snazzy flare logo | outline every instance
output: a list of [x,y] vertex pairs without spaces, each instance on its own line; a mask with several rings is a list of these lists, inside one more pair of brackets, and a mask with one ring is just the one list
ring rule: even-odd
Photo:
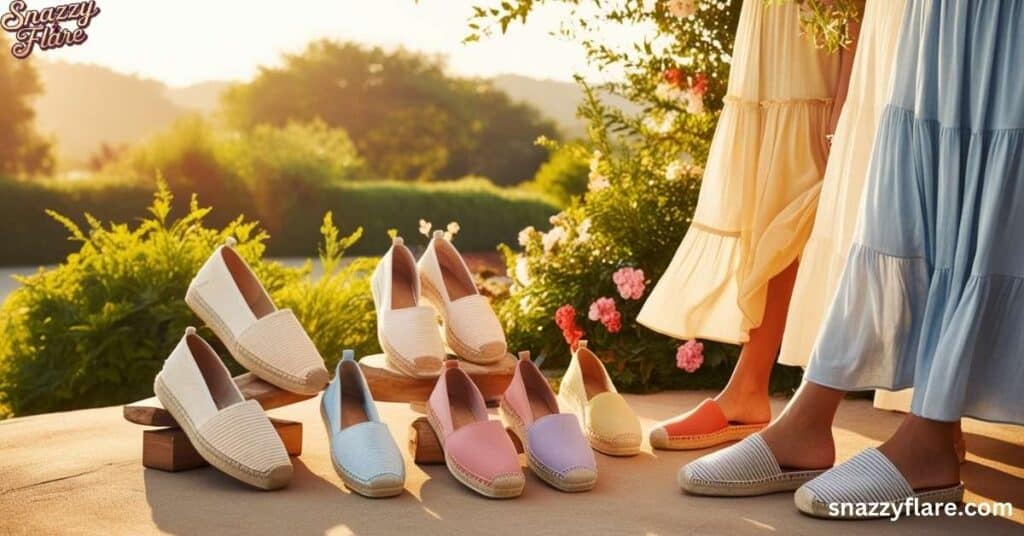
[[8,12],[0,16],[0,27],[14,35],[15,41],[11,48],[11,52],[14,57],[21,59],[27,58],[37,47],[43,50],[80,45],[86,42],[88,38],[86,31],[94,18],[101,12],[95,0],[65,4],[39,9],[29,9],[25,0],[15,0],[10,3]]

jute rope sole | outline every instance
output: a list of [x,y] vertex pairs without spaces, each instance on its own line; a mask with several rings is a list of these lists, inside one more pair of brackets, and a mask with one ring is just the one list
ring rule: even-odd
[[708,448],[732,441],[741,440],[752,434],[760,431],[765,428],[767,424],[757,424],[753,425],[731,425],[724,429],[708,434],[686,437],[668,437],[666,441],[651,435],[651,447],[663,450],[694,450]]

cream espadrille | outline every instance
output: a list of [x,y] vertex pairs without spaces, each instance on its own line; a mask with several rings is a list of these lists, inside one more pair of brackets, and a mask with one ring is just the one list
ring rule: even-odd
[[190,283],[186,296],[186,302],[199,318],[203,320],[224,344],[233,357],[243,366],[261,378],[285,390],[308,395],[316,394],[325,387],[329,379],[323,360],[312,341],[292,311],[288,309],[277,309],[270,297],[244,260],[234,250],[235,240],[229,239],[226,244],[217,249]]
[[165,362],[154,383],[155,393],[163,406],[170,412],[204,460],[228,475],[261,489],[275,489],[285,486],[291,478],[293,469],[286,451],[279,436],[258,402],[245,400],[218,356],[210,346],[190,327]]
[[441,372],[446,355],[434,311],[430,306],[421,305],[420,282],[415,259],[400,237],[394,237],[392,246],[382,258],[375,269],[371,281],[371,288],[377,316],[377,329],[378,339],[388,363],[408,376],[417,377],[437,377]]

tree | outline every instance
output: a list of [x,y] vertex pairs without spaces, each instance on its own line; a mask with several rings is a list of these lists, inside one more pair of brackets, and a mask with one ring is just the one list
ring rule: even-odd
[[36,132],[34,123],[35,113],[31,102],[33,97],[41,92],[42,88],[34,68],[28,61],[16,59],[9,54],[9,41],[0,33],[0,96],[4,96],[0,101],[0,175],[17,176],[28,176],[51,173],[54,165],[50,144]]
[[313,42],[300,54],[286,55],[280,68],[264,68],[252,82],[233,87],[223,98],[224,113],[231,124],[246,130],[260,124],[283,125],[290,121],[323,120],[327,125],[347,131],[372,172],[383,178],[406,180],[436,180],[471,175],[485,176],[500,184],[512,184],[531,178],[548,153],[533,143],[540,135],[558,139],[554,125],[530,106],[513,102],[486,81],[448,77],[439,59],[399,50],[394,52],[327,40]]

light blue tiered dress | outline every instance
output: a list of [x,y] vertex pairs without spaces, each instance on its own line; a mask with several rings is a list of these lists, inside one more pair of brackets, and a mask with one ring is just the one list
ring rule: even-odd
[[911,412],[929,419],[954,422],[964,415],[999,422],[1024,423],[1024,0],[911,0],[907,4],[896,63],[893,91],[876,136],[861,222],[838,290],[817,341],[805,378],[811,382],[845,390],[915,388]]

